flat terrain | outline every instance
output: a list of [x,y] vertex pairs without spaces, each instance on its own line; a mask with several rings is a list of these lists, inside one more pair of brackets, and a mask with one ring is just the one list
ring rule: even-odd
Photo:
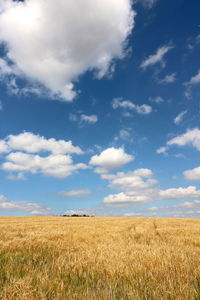
[[29,300],[36,299],[45,299],[68,300],[79,299],[83,300],[94,299],[128,299],[153,299],[157,300],[174,299],[200,299],[200,220],[177,219],[91,218],[38,217],[37,217],[0,217],[0,299],[16,300],[21,299]]

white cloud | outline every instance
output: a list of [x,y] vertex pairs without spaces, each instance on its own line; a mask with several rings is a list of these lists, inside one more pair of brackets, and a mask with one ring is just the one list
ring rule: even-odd
[[167,142],[167,145],[170,146],[174,145],[179,146],[183,146],[190,145],[197,149],[199,152],[200,150],[200,130],[198,128],[194,128],[194,129],[189,130],[185,133],[176,137],[175,137]]
[[188,83],[189,85],[193,85],[200,84],[200,69],[197,74],[190,79]]
[[192,89],[193,86],[200,84],[200,69],[197,74],[190,79],[189,81],[184,83],[184,84],[186,87],[185,94],[186,98],[191,99]]
[[75,113],[70,113],[69,116],[69,120],[72,122],[77,122],[80,126],[84,123],[90,124],[94,124],[98,122],[98,116],[96,115],[87,115],[83,113],[81,112],[83,111],[79,111]]
[[186,146],[192,146],[199,151],[200,151],[200,131],[198,128],[194,128],[194,129],[187,130],[185,133],[175,137],[168,141],[167,140],[166,146],[159,148],[157,151],[158,154],[162,153],[166,153],[167,149],[168,151],[171,146],[177,146],[181,147]]
[[200,200],[196,200],[192,201],[188,202],[190,201],[188,201],[180,204],[175,207],[187,208],[191,208],[196,207],[200,205]]
[[174,119],[174,123],[177,125],[178,125],[182,122],[184,117],[187,113],[187,109],[186,111],[183,111],[177,115]]
[[164,102],[164,99],[162,97],[158,96],[156,97],[150,97],[149,100],[154,103],[158,104]]
[[0,102],[0,111],[4,110],[3,109],[3,105],[1,101]]
[[74,99],[77,93],[74,89],[73,82],[81,75],[87,71],[95,70],[99,79],[108,73],[112,64],[114,59],[121,59],[125,55],[126,41],[134,26],[134,21],[135,13],[132,9],[132,4],[131,0],[97,0],[93,1],[89,0],[81,1],[83,0],[59,0],[55,1],[47,0],[27,0],[23,2],[8,0],[4,0],[0,5],[0,40],[6,44],[7,48],[7,56],[0,63],[1,73],[5,75],[11,74],[25,76],[31,80],[39,83],[50,89],[51,93],[54,98],[70,101]]
[[2,195],[0,195],[0,210],[8,210],[17,211],[26,212],[31,215],[52,215],[52,212],[50,208],[47,208],[37,203],[33,203],[24,201],[12,201]]
[[157,182],[156,180],[152,178],[153,174],[151,170],[147,169],[137,169],[137,170],[124,173],[125,172],[120,172],[115,175],[105,174],[101,175],[102,179],[105,179],[109,181],[109,188],[123,191],[118,194],[112,194],[105,197],[103,201],[106,205],[117,206],[121,206],[132,205],[138,203],[142,203],[150,201],[153,199],[157,192],[154,186]]
[[158,207],[151,207],[147,210],[152,211],[157,211],[158,209]]
[[76,190],[64,191],[59,193],[60,195],[70,197],[74,197],[87,196],[91,194],[91,191],[86,189],[79,189],[81,190]]
[[200,190],[196,190],[198,189],[194,186],[190,186],[186,188],[173,188],[165,190],[161,190],[159,193],[161,199],[174,199],[172,200],[179,199],[186,199],[199,198],[200,196]]
[[184,174],[183,172],[185,179],[190,180],[200,180],[200,167],[196,167],[196,168],[189,170],[184,171]]
[[29,172],[33,174],[41,174],[55,177],[59,178],[63,178],[67,177],[71,175],[75,172],[82,169],[86,169],[87,167],[86,165],[81,163],[77,164],[73,164],[72,157],[68,155],[56,154],[50,155],[46,157],[19,152],[11,153],[5,157],[7,161],[2,164],[2,169],[6,171],[13,172],[17,172],[24,173]]
[[112,105],[113,109],[122,108],[128,110],[132,110],[140,114],[146,115],[151,113],[152,111],[152,107],[146,104],[141,105],[137,105],[132,102],[128,100],[124,100],[123,98],[114,98],[112,102]]
[[159,80],[160,83],[168,84],[173,83],[176,81],[176,73],[171,73],[173,74],[166,75],[163,79]]
[[109,182],[109,187],[113,189],[117,189],[128,192],[132,194],[139,191],[140,190],[146,189],[152,187],[155,183],[156,185],[157,181],[151,178],[153,174],[152,171],[148,169],[139,169],[134,171],[130,171],[126,173],[122,172],[120,172],[115,175],[106,175],[108,174],[102,175],[103,180],[104,179],[108,179],[110,183]]
[[[83,151],[78,147],[73,146],[72,141],[57,140],[53,138],[47,139],[44,137],[29,132],[25,132],[18,135],[10,135],[4,140],[0,140],[0,152],[2,153],[11,152],[5,157],[6,161],[2,164],[1,168],[6,171],[10,173],[6,179],[19,180],[25,179],[25,173],[30,172],[28,173],[36,174],[38,173],[46,175],[60,178],[64,178],[70,175],[79,170],[88,168],[84,163],[73,164],[72,158],[70,154],[83,154]],[[42,156],[39,155],[40,152],[43,152]],[[47,154],[48,151],[51,154]],[[12,174],[15,172],[18,174]],[[18,152],[14,152],[17,150]]]
[[9,148],[6,142],[2,140],[0,140],[0,153],[5,153],[9,151]]
[[112,194],[104,198],[103,203],[110,206],[120,206],[131,205],[137,203],[143,203],[148,202],[149,198],[146,196],[138,195],[140,196],[134,196],[126,195],[128,194],[121,192],[123,193],[116,194]]
[[[200,198],[200,191],[195,186],[191,186],[184,188],[172,188],[164,190],[160,190],[157,186],[158,181],[153,178],[153,172],[149,169],[137,169],[139,170],[131,171],[126,173],[120,172],[114,175],[110,174],[102,174],[101,178],[109,181],[109,188],[113,189],[120,190],[120,193],[116,194],[111,194],[107,196],[103,199],[103,203],[110,206],[130,206],[139,203],[141,204],[147,202],[167,200],[188,199],[193,199]],[[148,210],[158,210],[154,207]]]
[[43,151],[47,151],[52,153],[55,154],[66,154],[66,153],[70,154],[74,153],[79,154],[83,154],[82,150],[78,147],[73,146],[72,142],[70,141],[58,140],[58,141],[53,138],[47,139],[42,136],[36,135],[32,133],[28,132],[24,132],[18,135],[9,135],[6,140],[7,144],[8,147],[13,150],[18,150],[25,151],[31,153],[35,153]]
[[98,117],[95,115],[88,115],[82,114],[80,117],[81,122],[84,122],[94,124],[97,122],[98,122]]
[[157,152],[155,153],[160,154],[167,154],[167,152],[168,148],[166,147],[161,147],[155,151]]
[[108,172],[109,171],[120,168],[124,165],[134,160],[134,156],[126,153],[125,152],[123,148],[117,148],[111,147],[113,148],[109,148],[101,152],[100,155],[96,155],[92,157],[90,161],[90,165],[97,166],[97,167],[96,171],[100,173]]
[[162,47],[161,47],[157,50],[156,54],[152,55],[151,55],[147,58],[141,63],[140,67],[144,70],[147,68],[156,64],[159,63],[163,66],[165,66],[164,57],[170,50],[174,48],[173,46],[166,45]]

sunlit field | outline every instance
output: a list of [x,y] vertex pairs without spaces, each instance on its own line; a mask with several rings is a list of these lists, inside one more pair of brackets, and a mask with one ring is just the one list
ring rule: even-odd
[[75,218],[53,217],[0,217],[0,299],[16,300],[21,299],[63,299],[102,299],[157,299],[200,299],[200,220],[173,219],[117,218]]

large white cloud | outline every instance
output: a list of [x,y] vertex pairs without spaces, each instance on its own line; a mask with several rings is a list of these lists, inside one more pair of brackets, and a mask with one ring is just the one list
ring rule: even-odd
[[123,148],[117,148],[111,147],[101,152],[100,155],[96,155],[91,158],[90,163],[92,165],[97,167],[96,171],[100,173],[108,172],[109,171],[120,168],[124,165],[134,160],[134,156],[126,153]]
[[196,168],[189,170],[184,171],[184,173],[183,173],[185,178],[188,180],[200,180],[200,167],[196,167]]
[[[71,175],[79,170],[88,168],[85,164],[81,163],[74,164],[71,155],[74,154],[82,154],[83,152],[79,146],[73,146],[72,141],[58,140],[53,138],[47,139],[44,137],[29,132],[25,132],[18,135],[10,135],[4,140],[0,140],[0,148],[1,152],[9,152],[9,154],[5,157],[6,161],[2,164],[1,168],[6,171],[11,173],[6,177],[9,179],[16,179],[20,180],[25,179],[24,173],[41,174],[51,176],[59,178],[64,178]],[[44,152],[41,155],[40,152]]]
[[139,169],[134,171],[130,171],[126,173],[122,172],[119,172],[115,175],[102,175],[103,180],[104,179],[108,179],[110,181],[109,186],[110,188],[115,189],[119,189],[133,194],[134,192],[139,190],[143,190],[152,186],[157,182],[156,180],[152,179],[152,175],[153,175],[152,171],[148,169]]
[[110,206],[123,206],[135,204],[139,203],[143,203],[148,202],[149,198],[147,196],[143,195],[129,195],[123,192],[118,194],[114,194],[108,195],[108,196],[104,198],[103,203]]
[[79,154],[83,154],[82,150],[78,147],[73,146],[72,142],[70,141],[58,140],[58,141],[53,138],[47,139],[45,137],[28,132],[24,132],[18,135],[9,135],[6,140],[7,144],[7,147],[13,150],[18,150],[25,151],[31,153],[35,153],[43,151],[47,151],[52,153],[55,154],[66,154],[66,153],[70,154],[74,153]]
[[159,193],[161,199],[186,199],[199,198],[200,196],[200,190],[196,190],[198,189],[194,186],[190,186],[186,188],[173,188],[165,190],[161,190]]
[[107,196],[103,199],[103,203],[110,206],[122,206],[133,205],[137,203],[142,203],[150,201],[157,196],[157,189],[154,187],[157,182],[153,177],[153,172],[149,169],[138,169],[134,171],[130,171],[126,173],[120,172],[114,175],[109,174],[105,174],[101,175],[102,179],[105,179],[109,181],[109,187],[112,189],[120,190],[121,192],[117,194],[111,194]]
[[175,145],[179,146],[183,146],[190,145],[197,149],[199,152],[200,150],[200,130],[198,128],[194,128],[194,129],[189,130],[185,133],[174,138],[168,141],[167,144],[169,146]]
[[[186,146],[193,146],[196,150],[200,151],[200,130],[199,128],[195,128],[193,129],[187,130],[186,132],[171,139],[167,142],[165,147],[161,147],[161,148],[157,150],[157,153],[166,153],[167,150],[172,146],[177,146],[181,147]],[[184,116],[179,116],[182,117]],[[184,113],[186,113],[185,111]]]
[[[8,52],[6,57],[2,65],[1,71],[6,75],[12,74],[21,74],[46,86],[54,96],[56,95],[65,101],[70,101],[76,96],[76,92],[73,88],[73,83],[80,75],[89,70],[95,70],[99,78],[103,77],[108,71],[114,59],[123,57],[125,53],[126,41],[134,26],[134,19],[135,13],[132,9],[132,0],[67,0],[26,0],[23,2],[9,0],[5,0],[0,2],[0,40],[6,44]],[[9,62],[13,62],[12,66]]]
[[29,172],[34,174],[40,173],[46,175],[60,178],[64,178],[70,176],[76,171],[81,169],[85,169],[88,167],[83,163],[75,164],[74,165],[70,155],[51,155],[44,157],[37,155],[33,155],[25,153],[19,152],[15,153],[10,153],[6,158],[7,162],[2,164],[2,169],[6,171],[15,172]]
[[191,186],[184,188],[181,187],[177,188],[171,188],[164,190],[160,190],[157,186],[158,181],[153,178],[153,172],[149,169],[138,169],[134,171],[130,171],[126,173],[120,172],[114,175],[110,174],[102,174],[101,178],[109,181],[109,186],[111,189],[120,190],[120,193],[116,194],[111,194],[107,196],[103,199],[103,203],[109,206],[129,206],[137,204],[142,204],[148,202],[167,200],[195,199],[200,198],[200,191],[195,186]]

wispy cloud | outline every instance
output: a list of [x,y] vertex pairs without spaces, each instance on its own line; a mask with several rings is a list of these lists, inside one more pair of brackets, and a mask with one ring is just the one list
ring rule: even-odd
[[162,79],[159,80],[159,83],[167,84],[174,83],[176,80],[176,73],[172,73],[172,74],[167,75]]
[[78,197],[87,196],[91,194],[91,191],[87,189],[79,189],[75,190],[72,190],[59,192],[60,195],[67,197]]
[[184,111],[183,111],[177,115],[174,119],[174,123],[177,125],[178,125],[182,122],[184,118],[187,113],[187,110],[186,110]]
[[195,76],[191,77],[191,79],[187,82],[184,83],[184,86],[186,86],[185,95],[186,98],[191,99],[192,94],[192,90],[193,86],[198,85],[200,84],[200,69]]
[[162,97],[158,96],[156,97],[151,97],[150,96],[149,101],[157,104],[164,102],[164,99]]
[[170,45],[166,45],[161,47],[160,47],[155,54],[151,55],[144,60],[141,64],[140,67],[141,69],[145,70],[149,67],[150,67],[159,63],[163,68],[165,65],[164,56],[171,50],[175,47]]
[[121,108],[125,110],[135,111],[137,113],[143,115],[147,115],[153,112],[152,107],[146,104],[138,105],[137,105],[132,102],[128,100],[124,100],[123,98],[114,98],[112,102],[112,106],[114,110],[115,109]]
[[36,203],[29,202],[23,201],[12,201],[4,196],[2,195],[0,195],[0,210],[10,210],[15,212],[19,211],[28,213],[30,215],[52,215],[53,213],[51,209],[44,206],[40,204]]

